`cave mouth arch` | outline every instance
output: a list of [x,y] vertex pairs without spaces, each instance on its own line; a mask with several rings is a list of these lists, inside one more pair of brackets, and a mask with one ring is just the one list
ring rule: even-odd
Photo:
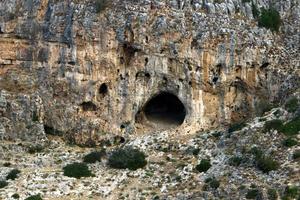
[[153,123],[159,124],[165,126],[180,125],[184,122],[186,115],[186,110],[184,105],[179,98],[175,95],[171,93],[167,92],[162,92],[157,95],[151,98],[145,105],[143,109],[143,111],[147,120]]

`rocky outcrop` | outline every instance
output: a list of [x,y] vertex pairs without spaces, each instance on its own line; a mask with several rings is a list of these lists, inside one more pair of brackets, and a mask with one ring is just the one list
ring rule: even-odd
[[63,1],[45,0],[25,1],[5,0],[0,2],[0,104],[1,108],[0,119],[0,137],[6,139],[18,139],[39,140],[45,138],[46,133],[63,136],[70,141],[80,144],[98,144],[112,134],[130,134],[154,131],[144,122],[136,121],[137,115],[142,112],[145,104],[153,97],[162,92],[172,93],[180,99],[186,110],[185,120],[181,127],[193,130],[208,129],[247,119],[255,115],[255,106],[261,101],[282,101],[299,87],[299,48],[300,6],[298,1],[275,2],[258,0],[252,2],[259,8],[273,6],[279,11],[283,22],[279,33],[274,33],[264,28],[258,27],[252,13],[253,3],[239,0],[213,1],[209,0],[179,1],[160,0],[124,1],[113,1],[97,14],[95,1]]

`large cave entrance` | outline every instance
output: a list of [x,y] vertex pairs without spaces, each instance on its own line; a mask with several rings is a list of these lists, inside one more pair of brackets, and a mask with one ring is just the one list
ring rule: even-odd
[[155,96],[147,102],[143,109],[145,116],[147,120],[158,125],[163,125],[164,127],[169,126],[177,126],[183,123],[184,120],[186,115],[186,111],[185,107],[182,102],[181,102],[177,96],[167,92],[163,92]]

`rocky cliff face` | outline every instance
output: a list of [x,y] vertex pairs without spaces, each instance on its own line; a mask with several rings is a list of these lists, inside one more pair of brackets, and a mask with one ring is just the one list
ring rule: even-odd
[[[19,139],[33,141],[47,140],[46,134],[60,135],[72,142],[88,145],[100,144],[106,138],[116,134],[127,134],[150,133],[160,127],[154,122],[150,122],[145,113],[147,103],[161,93],[172,95],[179,99],[183,106],[184,123],[176,128],[182,134],[218,127],[247,119],[256,115],[259,102],[271,101],[279,103],[299,88],[300,5],[298,0],[280,1],[256,0],[252,2],[237,0],[216,1],[206,0],[171,0],[112,1],[98,12],[95,1],[81,0],[65,1],[43,0],[1,0],[0,6],[0,138],[5,139]],[[282,19],[281,29],[277,34],[259,26],[253,16],[253,5],[259,8],[272,6],[278,10]]]

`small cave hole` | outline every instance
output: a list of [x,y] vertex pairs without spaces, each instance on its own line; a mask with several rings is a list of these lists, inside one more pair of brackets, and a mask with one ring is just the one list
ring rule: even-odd
[[217,77],[213,77],[213,80],[212,80],[214,84],[216,84],[219,78]]
[[149,59],[146,57],[145,60],[145,67],[148,63]]
[[263,69],[267,68],[268,67],[270,63],[266,62],[267,63],[263,63],[260,68]]
[[158,94],[148,101],[144,107],[143,111],[145,115],[145,116],[148,120],[157,124],[164,125],[179,125],[183,123],[186,115],[186,111],[185,107],[182,102],[181,102],[177,96],[167,92],[163,92],[159,94]]
[[99,91],[100,94],[105,95],[108,93],[108,87],[106,83],[102,83],[100,86]]
[[88,102],[84,102],[81,104],[80,105],[83,111],[96,111],[97,109],[97,107],[93,102],[89,101]]

